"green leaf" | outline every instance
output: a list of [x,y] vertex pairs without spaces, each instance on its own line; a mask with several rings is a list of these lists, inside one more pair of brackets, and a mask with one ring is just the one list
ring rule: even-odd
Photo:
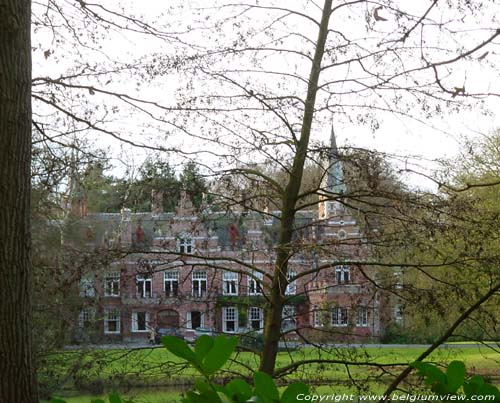
[[196,359],[195,353],[191,349],[184,340],[174,336],[162,336],[162,342],[168,350],[178,357],[182,358],[195,365],[197,364]]
[[95,399],[90,401],[92,402],[90,403],[106,403],[104,400],[100,399]]
[[186,398],[184,399],[183,400],[184,403],[206,403],[202,396],[199,394],[191,391],[187,391],[189,392],[186,392]]
[[234,379],[225,386],[223,391],[228,397],[234,401],[239,402],[244,402],[249,399],[252,395],[252,388],[248,383],[241,379]]
[[464,383],[464,387],[463,388],[466,395],[469,399],[472,396],[477,394],[477,393],[484,384],[484,380],[481,376],[475,375],[470,378],[470,380]]
[[[229,398],[223,393],[220,392],[217,394],[221,402],[222,403],[234,403],[234,401],[233,400]],[[211,403],[211,401],[209,402]]]
[[432,391],[438,394],[447,394],[448,388],[446,375],[438,368],[435,365],[418,361],[415,362],[410,364],[410,365],[418,370],[419,375],[424,376],[425,384],[431,387]]
[[500,391],[494,386],[490,384],[484,383],[484,384],[480,386],[479,390],[477,391],[476,395],[481,396],[495,396],[495,400],[494,401],[498,402],[500,399]]
[[465,364],[460,361],[452,361],[448,366],[446,373],[447,378],[448,390],[449,393],[455,393],[464,383],[466,372]]
[[222,403],[222,402],[219,396],[215,391],[211,390],[202,393],[198,393],[190,391],[186,393],[186,399],[182,400],[186,403]]
[[112,403],[122,403],[122,401],[118,394],[114,393],[111,393],[109,396],[109,402]]
[[51,403],[67,403],[66,401],[61,399],[55,398],[53,398],[53,399],[48,402]]
[[221,335],[216,337],[214,341],[213,346],[208,352],[205,356],[202,364],[202,368],[206,373],[207,375],[211,375],[221,368],[229,359],[231,355],[234,351],[236,347],[237,343],[237,338],[235,337],[226,338],[225,336]]
[[266,400],[274,400],[279,401],[279,393],[277,389],[273,379],[267,374],[259,371],[254,374],[255,393]]
[[436,382],[445,383],[447,379],[445,374],[438,368],[434,365],[427,363],[416,361],[418,362],[411,363],[410,365],[418,370],[419,374],[432,384]]
[[283,393],[281,399],[281,403],[295,403],[298,401],[297,396],[300,394],[309,395],[309,387],[305,384],[301,382],[297,382],[288,386]]
[[200,337],[196,339],[195,345],[194,348],[196,356],[199,362],[202,362],[206,355],[212,348],[214,344],[214,339],[211,337],[207,335],[201,335]]
[[211,390],[211,388],[209,384],[205,381],[201,379],[197,379],[194,385],[195,389],[201,393]]

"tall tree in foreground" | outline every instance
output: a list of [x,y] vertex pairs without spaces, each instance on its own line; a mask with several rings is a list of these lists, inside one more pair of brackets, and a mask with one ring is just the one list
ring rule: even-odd
[[0,168],[0,232],[2,236],[2,243],[0,249],[0,321],[2,329],[0,340],[0,402],[33,403],[38,402],[32,350],[31,266],[30,223],[30,159],[31,137],[31,87],[30,0],[1,0],[0,5]]

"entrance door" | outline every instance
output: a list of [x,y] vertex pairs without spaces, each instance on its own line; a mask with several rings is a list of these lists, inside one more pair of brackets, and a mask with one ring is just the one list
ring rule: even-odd
[[194,329],[201,327],[201,312],[199,311],[191,311],[191,328]]
[[157,315],[157,324],[159,328],[178,328],[180,323],[179,317],[179,313],[177,311],[169,309],[164,309],[166,310],[159,311]]

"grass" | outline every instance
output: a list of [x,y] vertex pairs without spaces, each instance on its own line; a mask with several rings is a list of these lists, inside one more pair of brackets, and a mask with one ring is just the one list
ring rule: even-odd
[[[63,352],[48,357],[40,374],[41,383],[56,380],[66,393],[77,390],[92,389],[97,384],[101,389],[125,391],[126,396],[135,397],[139,396],[138,403],[164,403],[178,401],[179,389],[191,383],[196,373],[164,348],[148,348],[136,350],[93,350],[84,354],[80,351]],[[385,375],[378,367],[351,365],[348,373],[345,366],[340,364],[310,364],[300,368],[284,380],[285,383],[294,380],[301,380],[324,393],[351,393],[356,390],[351,380],[361,380],[359,387],[374,393],[380,393],[393,375],[398,373],[402,367],[392,366],[384,367]],[[322,359],[340,359],[352,362],[366,362],[382,364],[407,364],[415,360],[424,350],[423,348],[340,348],[318,351],[311,348],[306,348],[288,352],[281,352],[278,357],[277,369],[299,360]],[[500,355],[487,347],[439,348],[426,360],[445,364],[456,359],[464,361],[469,371],[486,376],[500,376]],[[221,375],[227,379],[238,375],[249,376],[258,367],[258,357],[250,353],[236,353],[232,362],[227,365]],[[66,399],[71,403],[88,403],[97,396],[89,394]],[[176,389],[165,389],[166,385]],[[70,372],[76,376],[67,377]],[[498,377],[493,382],[498,383]]]

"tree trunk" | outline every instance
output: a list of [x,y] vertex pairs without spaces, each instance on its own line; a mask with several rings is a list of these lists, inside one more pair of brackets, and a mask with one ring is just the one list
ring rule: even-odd
[[0,249],[0,322],[1,326],[0,343],[0,402],[25,403],[37,403],[38,399],[32,347],[31,275],[30,202],[31,109],[30,0],[0,0],[0,232],[1,236]]
[[310,136],[322,59],[324,54],[332,5],[332,0],[325,0],[322,15],[314,56],[311,68],[300,137],[294,159],[289,181],[282,198],[281,222],[276,261],[271,292],[269,298],[269,307],[266,317],[266,323],[264,331],[264,343],[259,370],[272,375],[274,371],[279,341],[281,334],[281,322],[288,264],[290,253],[289,246],[292,239],[297,200],[301,184]]

